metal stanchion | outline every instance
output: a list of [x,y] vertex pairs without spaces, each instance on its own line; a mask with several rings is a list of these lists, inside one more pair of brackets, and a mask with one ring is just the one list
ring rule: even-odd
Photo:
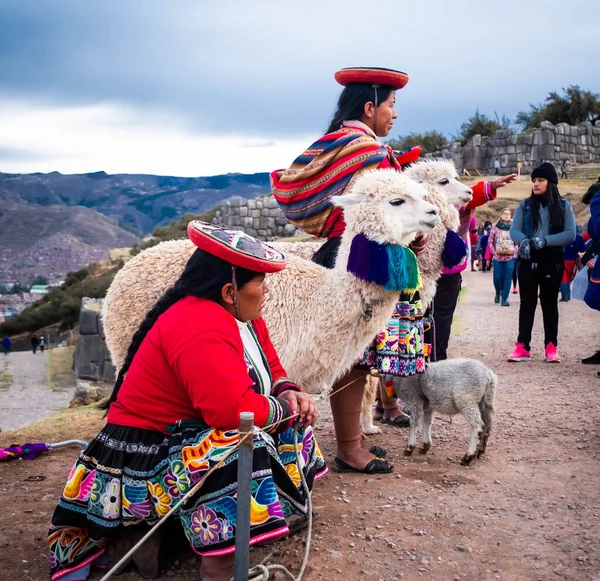
[[[236,521],[235,556],[235,562],[234,577],[235,581],[248,581],[249,575],[249,554],[251,491],[253,447],[253,437],[249,436],[240,444],[238,452],[238,471]],[[254,414],[250,412],[240,412],[239,435],[241,440],[248,433],[253,432]]]

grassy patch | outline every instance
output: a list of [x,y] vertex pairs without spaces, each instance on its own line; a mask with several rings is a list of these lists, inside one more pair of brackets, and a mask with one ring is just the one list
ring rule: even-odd
[[13,380],[13,376],[7,370],[8,364],[7,357],[4,357],[5,360],[3,364],[2,369],[0,369],[0,390],[8,389],[11,387]]
[[70,346],[68,347],[58,347],[48,351],[48,361],[50,388],[52,390],[74,387],[76,383],[75,377],[72,366],[74,347]]
[[62,410],[48,417],[39,420],[17,430],[0,432],[0,447],[5,447],[15,443],[42,441],[50,443],[69,439],[81,439],[89,441],[98,433],[104,424],[104,411],[89,406]]

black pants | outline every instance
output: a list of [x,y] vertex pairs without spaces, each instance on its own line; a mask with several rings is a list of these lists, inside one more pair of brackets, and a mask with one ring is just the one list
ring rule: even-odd
[[513,285],[516,289],[517,285],[517,277],[519,264],[519,260],[518,257],[515,261],[512,278]]
[[526,349],[530,349],[531,337],[538,297],[538,290],[542,310],[544,329],[544,346],[551,342],[556,346],[558,329],[558,295],[564,267],[564,261],[557,262],[553,260],[537,264],[530,261],[521,260],[519,265],[518,276],[520,299],[518,343],[523,343]]
[[454,274],[444,274],[439,278],[436,293],[433,301],[435,340],[435,350],[432,359],[434,361],[439,361],[447,359],[447,351],[451,330],[451,326],[461,287],[462,277],[460,273]]

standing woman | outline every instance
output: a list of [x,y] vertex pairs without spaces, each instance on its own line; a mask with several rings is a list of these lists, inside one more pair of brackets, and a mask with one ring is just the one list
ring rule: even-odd
[[509,306],[508,298],[510,292],[515,259],[515,246],[510,235],[510,230],[512,222],[510,209],[504,208],[500,218],[496,224],[492,229],[489,236],[488,245],[492,256],[493,264],[493,279],[495,290],[495,303],[502,303],[502,306]]
[[559,193],[557,172],[552,164],[544,162],[532,172],[532,193],[530,197],[522,201],[516,211],[510,232],[513,242],[519,245],[519,269],[518,276],[521,299],[519,315],[519,333],[514,351],[508,357],[508,361],[527,361],[531,359],[530,346],[533,325],[538,296],[538,291],[543,315],[545,355],[547,362],[561,362],[557,351],[558,317],[558,295],[564,267],[564,247],[575,240],[576,232],[575,218],[571,206]]
[[[345,225],[342,209],[331,204],[331,197],[344,193],[364,171],[386,168],[402,169],[402,165],[415,160],[419,156],[420,148],[414,148],[397,157],[390,147],[380,142],[379,138],[388,136],[397,117],[395,108],[396,92],[407,84],[407,74],[395,70],[375,68],[352,68],[339,70],[334,77],[344,88],[339,98],[336,111],[326,133],[297,158],[288,169],[275,171],[271,175],[273,193],[287,219],[305,232],[328,240],[314,256],[314,261],[328,268],[333,267]],[[330,399],[336,436],[337,450],[335,461],[339,470],[369,473],[390,473],[394,466],[383,458],[387,452],[381,447],[363,447],[360,424],[361,404],[367,371],[363,368],[354,368],[333,387],[334,394]],[[385,366],[389,373],[412,375],[424,371],[422,307],[416,297],[404,297],[396,309],[403,314],[400,329],[401,339],[411,333],[420,339],[413,341],[396,341],[395,354],[369,360],[370,364]],[[383,398],[387,421],[394,422],[402,414],[395,400]]]

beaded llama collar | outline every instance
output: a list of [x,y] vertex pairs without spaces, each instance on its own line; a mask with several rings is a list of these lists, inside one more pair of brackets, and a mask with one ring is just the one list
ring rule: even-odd
[[362,234],[357,234],[352,241],[347,266],[347,271],[361,280],[383,286],[386,291],[414,292],[422,285],[415,254],[410,249],[397,245],[384,245],[370,240]]

